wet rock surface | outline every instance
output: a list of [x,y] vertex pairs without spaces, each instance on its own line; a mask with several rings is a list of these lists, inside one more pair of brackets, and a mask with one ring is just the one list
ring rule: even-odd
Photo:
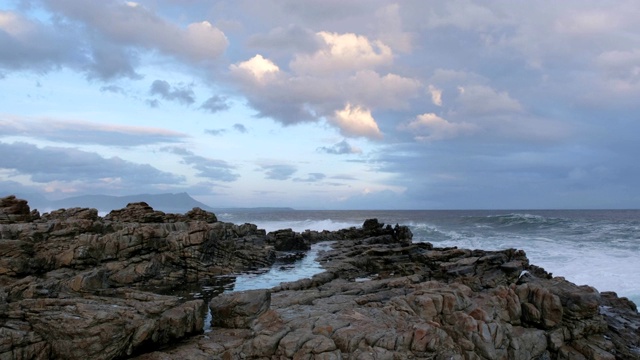
[[[15,198],[0,201],[1,214],[12,214],[0,226],[0,359],[112,359],[116,358],[165,359],[640,359],[640,317],[634,304],[614,293],[600,293],[588,286],[578,286],[530,264],[524,252],[513,249],[489,251],[434,247],[428,243],[413,243],[408,227],[383,225],[373,218],[360,227],[328,232],[282,230],[268,234],[251,224],[237,225],[218,222],[214,215],[197,209],[185,215],[163,214],[140,202],[101,218],[94,209],[61,209],[38,217]],[[307,278],[265,289],[226,293],[207,301],[165,294],[215,277],[272,265],[278,251],[301,251],[320,241],[333,241],[333,249],[320,254],[318,259],[326,271]],[[211,313],[211,329],[202,333],[206,311]]]

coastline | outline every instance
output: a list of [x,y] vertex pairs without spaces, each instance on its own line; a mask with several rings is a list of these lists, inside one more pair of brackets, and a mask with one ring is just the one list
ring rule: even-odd
[[[637,358],[639,316],[634,304],[611,293],[600,293],[588,286],[578,286],[530,264],[524,252],[513,249],[494,251],[439,248],[428,243],[412,241],[413,235],[407,226],[384,225],[371,218],[360,227],[333,231],[280,231],[267,233],[251,223],[239,225],[218,221],[215,214],[196,209],[184,215],[163,214],[140,202],[99,218],[96,209],[69,209],[36,215],[19,199],[3,198],[2,203],[1,248],[0,332],[12,339],[0,349],[0,354],[11,354],[12,358],[112,358],[135,355],[142,359],[263,357],[284,358],[307,354],[309,358],[335,358],[375,354],[375,358],[391,358],[395,356],[481,356],[485,358],[524,358],[524,353],[555,358],[580,355],[588,359]],[[145,286],[178,287],[213,277],[271,266],[282,254],[307,251],[312,243],[335,241],[334,248],[318,254],[324,271],[311,277],[261,290],[238,291],[217,296],[209,303],[140,290]],[[202,334],[207,307],[214,314],[211,332]]]

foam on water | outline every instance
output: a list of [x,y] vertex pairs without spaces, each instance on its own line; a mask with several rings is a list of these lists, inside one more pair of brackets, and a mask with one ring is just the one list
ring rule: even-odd
[[[618,295],[627,297],[640,305],[640,267],[638,263],[638,242],[618,238],[607,241],[594,241],[595,238],[602,239],[603,235],[598,230],[598,234],[590,233],[586,236],[586,231],[581,234],[584,241],[558,236],[553,238],[546,236],[523,236],[516,233],[481,233],[447,230],[439,230],[437,226],[425,224],[411,226],[414,236],[414,241],[428,241],[439,247],[456,246],[460,248],[495,250],[514,248],[524,250],[531,264],[539,266],[556,276],[561,276],[578,285],[591,285],[599,291],[616,291]],[[613,229],[604,227],[602,231],[609,231],[609,238]]]
[[[579,285],[587,284],[601,291],[615,291],[620,296],[626,296],[640,306],[640,263],[637,259],[640,255],[640,211],[589,211],[575,210],[543,211],[475,211],[298,211],[252,214],[228,214],[228,219],[220,215],[219,219],[236,223],[251,222],[268,232],[289,227],[298,233],[307,230],[335,230],[362,225],[363,221],[369,218],[377,218],[382,222],[393,225],[397,223],[409,226],[414,234],[414,241],[428,241],[439,247],[456,246],[460,248],[495,250],[514,248],[524,250],[532,264],[543,267],[555,276],[561,276]],[[273,283],[278,282],[278,269],[272,269]],[[302,277],[309,277],[303,268],[297,273]],[[308,262],[300,262],[299,267],[315,266]],[[291,273],[282,281],[292,281],[295,276]],[[304,261],[311,260],[309,255]]]
[[275,265],[267,270],[262,272],[242,274],[236,277],[233,291],[240,291],[261,288],[270,288],[278,285],[283,282],[289,282],[298,280],[303,278],[307,278],[324,271],[320,263],[316,261],[318,254],[331,248],[332,242],[324,242],[311,245],[311,248],[303,259],[295,262],[290,266]]

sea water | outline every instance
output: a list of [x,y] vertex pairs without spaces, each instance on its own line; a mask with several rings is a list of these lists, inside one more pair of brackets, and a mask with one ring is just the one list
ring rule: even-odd
[[[267,211],[228,212],[217,214],[220,220],[238,224],[246,222],[252,223],[267,231],[290,228],[298,232],[306,230],[335,230],[361,225],[366,219],[375,218],[386,224],[408,225],[414,235],[413,242],[429,242],[438,247],[456,246],[460,248],[494,250],[513,248],[524,250],[532,264],[542,267],[555,276],[561,276],[578,285],[590,285],[601,291],[614,291],[620,296],[626,296],[640,306],[640,210],[577,210],[435,211]],[[281,281],[291,281],[312,275],[322,270],[315,260],[315,252],[310,252],[304,259],[293,266],[271,268],[261,278],[254,274],[248,274],[237,277],[234,290],[253,288],[263,284],[274,286]]]

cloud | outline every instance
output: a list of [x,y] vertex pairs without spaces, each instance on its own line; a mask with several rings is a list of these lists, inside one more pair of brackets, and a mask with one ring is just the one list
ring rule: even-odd
[[165,147],[160,150],[177,155],[182,157],[182,162],[190,166],[197,171],[197,176],[205,178],[212,181],[232,182],[239,179],[240,175],[234,172],[235,167],[226,162],[226,161],[208,158],[197,155],[183,147]]
[[215,136],[219,136],[222,135],[228,131],[225,129],[206,129],[203,131],[207,134]]
[[230,106],[228,102],[226,97],[217,95],[214,95],[205,101],[199,108],[206,110],[211,113],[214,113],[230,109]]
[[409,32],[404,31],[400,4],[396,3],[391,3],[376,10],[375,16],[378,23],[377,32],[378,38],[393,49],[401,52],[410,53],[413,47],[413,35]]
[[319,182],[326,178],[326,175],[322,173],[308,173],[308,176],[305,178],[294,178],[293,181],[298,182]]
[[246,61],[230,65],[230,70],[232,74],[238,74],[246,78],[249,78],[258,83],[269,80],[272,76],[280,71],[279,67],[270,60],[264,58],[262,55],[258,54]]
[[104,85],[106,86],[101,86],[100,89],[101,92],[107,92],[123,94],[125,93],[124,89],[122,87],[114,85]]
[[472,86],[459,87],[459,95],[456,101],[459,106],[457,110],[464,114],[476,116],[497,115],[520,113],[524,110],[522,106],[517,100],[511,98],[507,92],[498,92],[490,87],[481,85],[470,85]]
[[623,95],[630,96],[637,95],[640,91],[640,47],[632,50],[613,50],[604,52],[598,55],[595,61],[596,65],[602,76],[607,91],[613,92],[617,96]]
[[69,20],[81,22],[85,26],[85,30],[104,38],[110,42],[125,46],[139,47],[149,50],[155,50],[165,55],[171,56],[190,63],[198,63],[213,60],[222,54],[228,45],[228,41],[224,33],[206,21],[194,22],[182,27],[167,21],[140,4],[131,2],[123,3],[111,0],[96,2],[88,2],[81,0],[44,0],[45,4],[53,11]]
[[439,89],[432,85],[429,85],[428,90],[429,94],[431,95],[432,103],[437,106],[441,106],[443,105],[442,100],[442,90]]
[[[205,129],[204,132],[211,135],[215,136],[219,136],[229,131],[228,129]],[[236,131],[240,133],[246,133],[249,131],[248,130],[244,125],[237,123],[232,126],[232,130]]]
[[356,147],[351,146],[346,140],[342,140],[342,141],[337,143],[330,147],[320,147],[316,150],[330,154],[334,154],[338,155],[343,154],[358,154],[362,153],[362,150]]
[[451,26],[466,30],[484,31],[497,26],[508,24],[508,20],[497,11],[484,4],[477,4],[468,0],[455,0],[447,2],[441,3],[431,8],[425,22],[428,28],[434,28]]
[[348,97],[351,101],[371,107],[390,109],[404,109],[408,108],[410,99],[416,97],[422,85],[418,80],[400,76],[395,74],[387,74],[383,76],[371,70],[362,70],[347,78],[342,88],[344,92],[348,92]]
[[364,109],[358,106],[352,106],[351,104],[347,104],[344,109],[337,111],[331,121],[339,127],[341,133],[345,136],[360,137],[358,136],[374,139],[381,139],[382,135],[375,120],[368,109]]
[[296,24],[290,24],[285,27],[279,26],[272,29],[267,33],[260,33],[250,36],[247,41],[247,45],[254,48],[267,49],[267,50],[280,52],[285,51],[289,53],[311,53],[316,51],[325,43],[317,34],[310,30],[302,27]]
[[390,47],[378,40],[374,41],[369,41],[367,37],[350,33],[343,34],[328,32],[319,32],[318,35],[326,45],[312,55],[304,54],[297,54],[289,66],[296,74],[332,74],[338,72],[349,72],[364,69],[371,69],[383,65],[389,65],[392,61],[393,55]]
[[247,133],[248,131],[248,130],[244,125],[237,123],[233,125],[233,129],[240,133]]
[[212,63],[227,49],[228,41],[224,33],[207,22],[193,22],[184,27],[166,20],[144,6],[130,2],[126,3],[113,0],[90,2],[79,0],[42,0],[42,8],[34,1],[32,13],[44,13],[52,20],[45,22],[8,11],[0,11],[0,68],[13,69],[26,69],[36,71],[48,71],[66,67],[85,73],[89,79],[98,79],[104,81],[120,78],[139,79],[143,76],[136,71],[143,53],[156,53],[197,67]]
[[407,131],[411,133],[416,141],[431,141],[444,140],[459,137],[459,136],[472,134],[480,130],[480,129],[477,125],[465,122],[459,123],[453,123],[446,120],[433,113],[426,113],[418,116],[413,120],[400,126],[399,125],[399,130]]
[[0,168],[13,171],[17,174],[28,176],[32,182],[41,183],[60,182],[69,184],[84,183],[86,187],[97,186],[105,186],[115,188],[137,187],[141,186],[141,179],[144,179],[144,185],[151,186],[164,184],[169,185],[181,184],[185,179],[181,176],[159,170],[147,164],[139,164],[127,161],[117,157],[105,158],[96,153],[84,151],[72,148],[58,147],[46,147],[40,148],[34,145],[22,142],[10,143],[0,142],[0,151],[3,155],[0,159]]
[[75,144],[94,144],[108,146],[121,146],[125,147],[166,143],[173,143],[185,141],[189,136],[183,133],[170,130],[149,127],[117,125],[113,124],[103,124],[77,120],[64,120],[52,118],[26,118],[0,114],[0,136],[25,136],[36,139]]
[[46,25],[38,21],[34,21],[12,12],[6,11],[0,11],[0,68],[12,70],[20,70],[25,69],[39,71],[47,71],[58,68],[62,65],[77,65],[77,61],[74,57],[74,50],[80,46],[80,42],[74,39],[71,33],[65,29],[59,29],[62,31],[54,31]]
[[260,166],[261,170],[266,174],[266,179],[277,180],[287,180],[291,178],[291,176],[298,170],[295,166],[284,164],[264,164]]
[[151,85],[149,92],[152,95],[160,95],[163,99],[172,101],[176,101],[184,105],[192,105],[195,101],[195,96],[194,92],[190,86],[171,86],[168,82],[161,80],[155,80]]

